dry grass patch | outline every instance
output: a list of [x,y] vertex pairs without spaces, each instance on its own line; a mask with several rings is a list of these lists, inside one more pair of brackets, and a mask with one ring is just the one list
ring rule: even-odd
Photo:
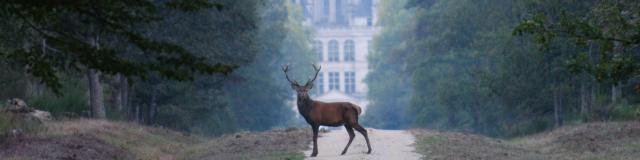
[[444,132],[428,130],[413,130],[412,133],[417,137],[416,150],[426,156],[425,159],[442,160],[473,159],[537,160],[542,159],[567,160],[581,160],[585,159],[592,160],[626,160],[637,159],[640,155],[640,122],[609,122],[607,123],[595,123],[572,126],[565,126],[552,131],[535,135],[523,137],[511,140],[495,139],[478,135],[450,132]]
[[597,123],[592,123],[573,126],[567,126],[556,129],[552,131],[525,137],[512,140],[514,144],[532,149],[551,156],[554,159],[638,159],[635,157],[640,157],[640,122],[601,122]]
[[263,132],[245,132],[226,135],[212,139],[207,142],[186,150],[181,158],[182,159],[266,159],[303,159],[304,155],[301,151],[308,147],[310,140],[309,135],[311,134],[308,130],[298,129],[279,129]]
[[200,137],[183,135],[182,133],[160,128],[147,127],[131,123],[105,121],[99,120],[90,120],[84,119],[82,120],[65,121],[55,122],[47,125],[47,135],[77,135],[75,136],[89,135],[97,137],[113,145],[124,149],[134,154],[139,159],[175,159],[174,155],[179,154],[182,150],[204,140]]
[[410,131],[416,136],[416,149],[419,153],[423,154],[425,159],[440,160],[450,160],[473,159],[481,160],[482,159],[500,160],[523,159],[545,159],[540,155],[502,140],[497,140],[482,136],[470,134],[453,132],[444,132],[428,130],[414,130]]
[[300,129],[275,130],[263,132],[246,132],[226,135],[214,138],[189,135],[162,128],[147,127],[131,123],[96,120],[80,119],[75,120],[48,122],[36,133],[25,134],[24,136],[11,138],[7,140],[0,141],[0,159],[110,159],[168,160],[181,159],[294,159],[304,159],[302,151],[308,147],[310,132]]
[[93,136],[85,135],[87,136],[77,136],[45,137],[28,136],[9,139],[0,145],[0,157],[5,157],[8,159],[22,159],[26,160],[35,159],[40,159],[44,160],[51,159],[78,160],[84,159],[103,160],[134,159],[134,156],[122,149],[109,144]]

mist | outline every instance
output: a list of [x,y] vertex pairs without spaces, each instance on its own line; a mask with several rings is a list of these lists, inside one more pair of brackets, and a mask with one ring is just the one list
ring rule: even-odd
[[[348,101],[364,107],[361,122],[368,127],[382,129],[425,128],[475,133],[496,137],[512,137],[540,132],[566,125],[588,122],[638,119],[636,84],[637,52],[637,3],[631,1],[620,8],[609,8],[628,1],[610,2],[563,2],[532,0],[510,1],[489,0],[485,1],[457,0],[452,1],[410,0],[365,0],[341,1],[331,5],[322,1],[298,0],[272,0],[259,2],[246,0],[220,0],[208,5],[173,3],[152,5],[131,4],[130,12],[117,12],[123,16],[101,17],[74,10],[62,12],[36,10],[20,15],[10,10],[2,12],[3,21],[1,53],[0,99],[21,98],[36,108],[51,112],[55,119],[93,118],[131,122],[151,126],[160,126],[188,133],[212,136],[243,131],[263,131],[279,128],[308,127],[295,108],[296,96],[282,70],[282,65],[289,65],[294,79],[303,83],[313,74],[312,63],[323,67],[310,95],[316,100],[326,102]],[[118,5],[105,4],[105,11]],[[20,10],[21,4],[8,8]],[[40,15],[51,16],[43,19]]]
[[[635,72],[638,49],[636,43],[626,43],[637,33],[627,29],[611,29],[631,22],[637,28],[638,10],[632,7],[638,3],[625,1],[607,2],[585,1],[469,1],[465,0],[439,1],[400,0],[379,2],[379,24],[383,30],[374,39],[374,52],[369,57],[371,70],[366,79],[369,90],[370,110],[364,118],[367,125],[386,129],[409,128],[427,128],[474,133],[497,137],[514,137],[545,131],[565,125],[596,121],[629,120],[638,118],[630,114],[638,111]],[[606,37],[620,37],[616,41]],[[610,8],[617,5],[621,8]]]

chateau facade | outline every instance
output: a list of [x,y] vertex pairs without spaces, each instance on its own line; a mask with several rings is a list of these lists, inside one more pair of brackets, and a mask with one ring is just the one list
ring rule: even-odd
[[377,21],[376,10],[378,0],[293,0],[294,3],[300,5],[306,18],[304,23],[313,27],[316,32],[314,36],[313,48],[318,60],[317,64],[321,65],[322,69],[315,83],[314,91],[315,99],[328,102],[335,101],[347,101],[355,103],[363,108],[364,113],[368,104],[366,94],[368,89],[364,79],[369,72],[367,57],[371,50],[373,37],[379,31],[379,27],[375,25]]

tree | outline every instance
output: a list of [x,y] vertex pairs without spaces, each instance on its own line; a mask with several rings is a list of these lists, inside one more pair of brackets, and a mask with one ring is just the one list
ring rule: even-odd
[[407,37],[411,34],[416,21],[412,15],[416,13],[414,9],[404,9],[407,0],[402,1],[382,1],[381,5],[379,25],[384,26],[380,35],[375,37],[373,41],[375,48],[370,48],[372,51],[368,58],[369,62],[372,67],[371,72],[367,75],[366,80],[369,89],[368,96],[370,102],[366,116],[362,117],[365,125],[380,128],[387,128],[391,129],[406,128],[412,119],[407,109],[409,105],[411,93],[412,93],[410,77],[412,75],[406,73],[406,69],[407,59],[411,52],[410,47],[406,45],[405,37]]
[[[150,38],[144,35],[146,30],[138,26],[162,20],[161,10],[172,9],[183,11],[195,11],[216,6],[220,8],[220,4],[212,4],[206,1],[170,1],[159,4],[143,0],[135,1],[75,1],[71,3],[60,1],[44,3],[37,1],[3,1],[0,16],[5,20],[3,26],[11,30],[19,31],[17,36],[24,37],[21,45],[9,47],[0,54],[8,61],[24,67],[26,72],[38,78],[59,95],[61,86],[57,73],[67,70],[86,70],[90,82],[91,104],[94,118],[105,118],[102,90],[100,79],[100,73],[112,75],[120,74],[128,77],[139,76],[144,78],[151,72],[158,72],[162,76],[178,80],[192,79],[193,75],[199,73],[209,74],[218,72],[227,73],[231,71],[232,66],[220,64],[213,64],[203,60],[182,46]],[[134,46],[145,58],[132,59],[119,48],[126,45]],[[3,40],[4,45],[12,45]],[[114,41],[121,43],[110,43]]]
[[[156,124],[194,133],[212,135],[241,130],[266,130],[275,127],[287,126],[294,114],[287,103],[291,98],[291,91],[283,77],[280,66],[287,63],[306,68],[312,62],[310,48],[310,31],[301,24],[300,10],[285,0],[274,0],[267,3],[245,0],[230,0],[228,1],[218,1],[227,8],[222,11],[203,12],[199,14],[173,14],[154,31],[154,35],[179,43],[214,62],[227,62],[238,66],[233,73],[226,76],[218,74],[196,77],[193,82],[180,82],[167,79],[157,75],[151,76],[147,82],[134,81],[131,117],[141,123]],[[215,30],[210,28],[221,28]]]
[[[546,1],[509,1],[487,0],[478,1],[464,0],[439,1],[423,0],[413,0],[399,3],[395,1],[382,1],[382,11],[392,7],[393,12],[381,13],[382,32],[376,39],[376,49],[370,58],[373,69],[367,80],[370,86],[371,111],[367,120],[372,124],[391,123],[380,125],[386,128],[397,126],[403,121],[394,121],[395,117],[408,120],[411,127],[422,127],[473,132],[494,136],[514,136],[536,132],[561,125],[566,121],[578,121],[582,119],[577,114],[582,100],[571,98],[585,93],[576,82],[592,85],[589,79],[571,73],[566,61],[573,56],[566,51],[582,52],[583,48],[565,44],[570,39],[562,38],[552,43],[547,50],[537,50],[536,44],[526,40],[530,38],[513,35],[512,30],[525,18],[530,7],[539,2],[546,5]],[[570,2],[561,1],[547,4],[551,6]],[[409,106],[403,110],[396,106]],[[597,96],[602,95],[598,92],[593,93]]]
[[[568,51],[572,56],[567,58],[569,69],[576,74],[585,73],[597,82],[611,86],[609,105],[603,108],[601,117],[610,117],[610,113],[618,103],[623,93],[621,87],[629,86],[627,82],[637,76],[638,64],[637,52],[640,45],[640,32],[636,29],[640,28],[639,18],[640,10],[638,1],[595,1],[563,2],[545,3],[547,1],[533,1],[539,4],[529,12],[530,16],[519,24],[514,30],[515,35],[525,36],[530,35],[535,42],[540,45],[540,50],[549,50],[558,44],[574,46],[578,49]],[[583,96],[582,111],[586,112],[587,96]],[[582,89],[581,94],[587,95],[586,89]]]
[[314,62],[310,46],[311,42],[311,31],[302,25],[303,18],[301,8],[289,1],[283,0],[269,0],[260,7],[260,22],[257,37],[257,51],[251,62],[237,69],[239,70],[231,75],[233,81],[227,81],[225,87],[225,91],[229,96],[233,114],[236,118],[236,122],[239,128],[254,130],[266,130],[275,127],[284,127],[296,115],[287,103],[291,100],[292,90],[284,78],[280,67],[285,64],[290,64],[296,67],[297,73],[311,73],[311,62]]

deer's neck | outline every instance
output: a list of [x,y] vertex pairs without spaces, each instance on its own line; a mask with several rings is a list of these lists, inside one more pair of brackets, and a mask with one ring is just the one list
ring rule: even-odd
[[298,110],[301,115],[306,118],[309,116],[309,112],[310,112],[314,102],[308,95],[304,96],[298,95],[297,100]]

